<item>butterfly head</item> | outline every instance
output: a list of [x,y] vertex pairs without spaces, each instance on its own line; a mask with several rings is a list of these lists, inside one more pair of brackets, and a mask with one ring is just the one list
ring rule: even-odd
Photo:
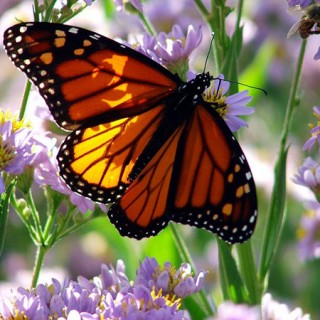
[[188,83],[190,92],[194,93],[193,94],[193,100],[196,102],[198,102],[204,91],[209,87],[212,80],[213,80],[213,76],[211,76],[209,72],[205,73],[201,73],[197,74],[195,78]]
[[211,76],[208,71],[207,73],[201,73],[197,74],[195,78],[186,83],[183,83],[180,87],[178,91],[180,96],[188,96],[193,95],[192,100],[195,102],[199,102],[201,99],[203,92],[209,87],[212,80],[213,80],[213,76]]

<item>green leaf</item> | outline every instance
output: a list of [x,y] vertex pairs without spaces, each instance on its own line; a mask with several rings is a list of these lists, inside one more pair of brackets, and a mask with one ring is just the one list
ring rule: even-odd
[[232,247],[221,240],[217,238],[219,250],[219,263],[221,278],[221,284],[224,300],[231,300],[236,303],[245,303],[249,302],[249,300],[247,292],[240,275],[235,261],[231,253]]
[[276,251],[277,245],[283,224],[284,220],[284,214],[286,195],[286,164],[288,151],[288,147],[280,155],[275,167],[275,179],[274,186],[271,198],[271,202],[270,207],[267,218],[267,221],[262,248],[262,252],[260,264],[260,278],[262,282],[266,277],[272,261],[273,256]]
[[181,308],[188,310],[188,311],[190,315],[191,319],[196,319],[198,320],[207,319],[209,315],[203,310],[205,309],[200,303],[199,305],[200,298],[196,299],[196,296],[199,294],[196,294],[183,299],[183,307]]
[[16,183],[16,179],[15,179],[11,181],[11,182],[5,193],[1,194],[0,199],[0,257],[1,255],[3,250],[4,244],[6,227],[8,214],[9,210],[9,206],[10,198],[14,189]]
[[242,278],[246,288],[248,292],[248,296],[251,304],[259,304],[261,300],[261,295],[255,262],[254,261],[253,252],[251,242],[250,240],[242,244],[236,245],[236,248],[239,260],[239,265]]
[[112,0],[103,0],[102,2],[104,10],[104,11],[106,18],[110,19],[114,17],[115,11],[114,1]]

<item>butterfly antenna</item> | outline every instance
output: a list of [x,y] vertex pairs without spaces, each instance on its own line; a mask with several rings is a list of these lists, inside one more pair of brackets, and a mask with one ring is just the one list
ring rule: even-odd
[[207,55],[204,66],[203,72],[204,74],[207,66],[207,64],[209,57],[211,51],[214,38],[214,32],[212,32],[211,35],[211,39]]
[[262,91],[265,95],[267,95],[267,91],[259,87],[253,86],[246,84],[236,81],[228,80],[224,79],[224,81],[229,81],[227,82],[237,84],[239,85],[250,88]]
[[[219,80],[218,89],[217,91],[219,91],[222,81],[227,81],[227,82],[236,84],[250,88],[262,91],[265,95],[267,95],[267,91],[261,88],[249,85],[239,82],[225,79],[217,78],[215,79],[218,80]],[[208,51],[205,62],[203,72],[204,74],[206,69],[210,53],[211,52],[214,38],[215,35],[213,31],[211,34],[211,39]]]

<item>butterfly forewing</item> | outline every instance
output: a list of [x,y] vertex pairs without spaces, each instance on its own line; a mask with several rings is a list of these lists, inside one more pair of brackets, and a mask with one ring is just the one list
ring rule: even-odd
[[107,121],[135,115],[143,112],[158,104],[165,97],[175,90],[180,80],[164,68],[150,59],[145,63],[146,57],[127,47],[103,36],[80,28],[65,25],[49,23],[22,23],[9,28],[4,35],[4,42],[7,53],[16,66],[22,70],[37,87],[49,106],[50,110],[58,124],[64,128],[73,130],[85,123],[90,119],[101,120],[101,115]]

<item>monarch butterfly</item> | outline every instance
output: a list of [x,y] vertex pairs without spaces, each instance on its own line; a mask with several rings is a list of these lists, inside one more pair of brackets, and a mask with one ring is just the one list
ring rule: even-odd
[[112,204],[108,216],[121,235],[139,239],[156,235],[171,221],[207,229],[229,243],[243,242],[252,235],[256,223],[257,203],[255,185],[249,166],[241,148],[225,122],[209,103],[202,98],[202,94],[214,78],[207,72],[186,83],[156,62],[128,47],[93,32],[72,26],[52,23],[22,23],[9,28],[4,35],[4,43],[7,53],[16,66],[23,71],[38,89],[48,106],[57,124],[64,129],[72,131],[62,143],[57,158],[61,176],[72,190],[97,202]]

